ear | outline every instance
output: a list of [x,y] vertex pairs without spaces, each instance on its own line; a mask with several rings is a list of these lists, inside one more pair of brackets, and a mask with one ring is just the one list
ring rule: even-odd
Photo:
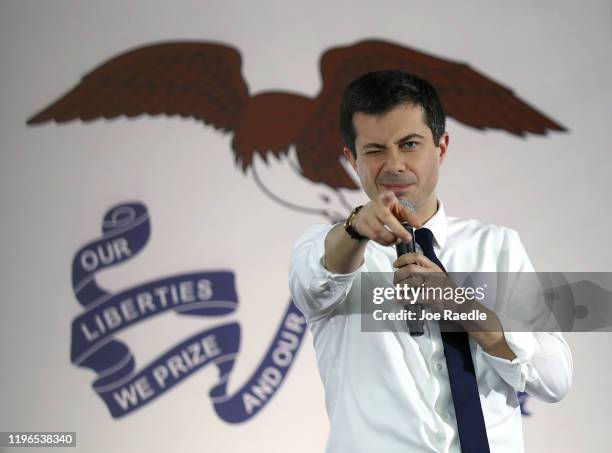
[[348,149],[345,145],[343,148],[343,153],[345,157],[349,162],[355,171],[357,170],[356,167],[356,161],[350,149]]
[[439,151],[438,158],[440,164],[444,161],[448,149],[449,141],[449,136],[448,132],[444,132],[444,133],[440,139],[438,147]]

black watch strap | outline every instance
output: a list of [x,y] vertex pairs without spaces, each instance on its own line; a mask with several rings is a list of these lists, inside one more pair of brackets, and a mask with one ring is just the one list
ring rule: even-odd
[[363,207],[363,204],[354,208],[351,212],[349,216],[346,220],[344,224],[344,228],[351,238],[359,241],[368,239],[367,237],[360,234],[352,225],[352,223],[356,215]]

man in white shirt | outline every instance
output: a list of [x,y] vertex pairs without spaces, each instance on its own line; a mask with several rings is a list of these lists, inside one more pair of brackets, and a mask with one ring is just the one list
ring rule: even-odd
[[[351,84],[344,95],[341,110],[341,128],[345,145],[344,154],[358,175],[370,202],[355,209],[345,224],[313,226],[299,239],[293,249],[289,279],[293,300],[305,315],[313,335],[319,368],[326,394],[326,406],[330,422],[327,452],[460,452],[461,447],[442,338],[438,323],[428,321],[423,337],[411,336],[407,328],[396,332],[361,332],[361,301],[359,272],[394,272],[394,281],[403,282],[411,273],[474,272],[533,272],[533,268],[517,233],[510,229],[447,216],[436,194],[439,169],[448,149],[449,137],[445,129],[445,116],[436,92],[431,85],[415,76],[397,71],[383,71],[362,76]],[[490,452],[523,452],[521,417],[516,391],[525,391],[543,401],[560,401],[570,387],[572,370],[571,353],[560,333],[534,332],[474,331],[473,327],[469,331],[469,346]],[[398,219],[432,231],[433,249],[443,268],[417,250],[398,259],[393,244],[412,239]],[[399,203],[407,199],[417,208],[414,214]]]

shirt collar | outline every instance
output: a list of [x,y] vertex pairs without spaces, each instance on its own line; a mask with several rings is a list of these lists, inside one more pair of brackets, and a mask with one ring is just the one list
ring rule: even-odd
[[447,219],[444,208],[443,204],[439,199],[438,201],[437,210],[433,216],[423,225],[424,228],[428,228],[432,233],[435,241],[439,248],[444,248],[446,243],[447,235]]

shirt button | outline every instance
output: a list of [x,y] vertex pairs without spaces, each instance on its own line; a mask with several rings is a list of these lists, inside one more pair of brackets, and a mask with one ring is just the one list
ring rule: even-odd
[[441,415],[443,420],[445,421],[449,421],[449,417],[450,418],[448,414],[446,413],[444,413]]
[[444,365],[440,362],[437,362],[435,365],[435,369],[438,371],[442,371],[444,369]]

